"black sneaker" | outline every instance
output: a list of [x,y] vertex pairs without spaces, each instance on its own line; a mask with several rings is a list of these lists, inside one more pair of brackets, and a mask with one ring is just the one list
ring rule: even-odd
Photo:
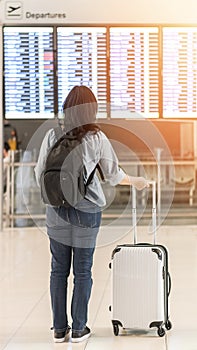
[[63,342],[69,339],[69,336],[71,328],[69,325],[66,330],[61,332],[54,331],[54,342],[59,343]]
[[79,331],[72,331],[72,336],[71,340],[73,343],[77,343],[82,341],[90,337],[91,333],[90,329],[87,326],[83,329],[85,330]]

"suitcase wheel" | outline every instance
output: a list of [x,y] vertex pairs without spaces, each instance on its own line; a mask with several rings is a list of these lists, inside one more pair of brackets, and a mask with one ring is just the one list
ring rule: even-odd
[[116,336],[118,336],[119,332],[119,328],[118,324],[113,324],[113,329],[115,337]]
[[172,324],[168,319],[165,324],[166,329],[169,330],[172,328]]
[[157,332],[160,337],[163,337],[165,335],[165,331],[164,328],[160,327],[158,328],[158,332]]

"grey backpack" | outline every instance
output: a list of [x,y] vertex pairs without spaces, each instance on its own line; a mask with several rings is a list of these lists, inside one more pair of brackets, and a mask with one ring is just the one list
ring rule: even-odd
[[81,142],[74,136],[64,133],[59,125],[58,127],[54,129],[57,138],[57,142],[52,147],[47,157],[45,168],[41,176],[41,196],[44,203],[54,206],[73,206],[73,207],[85,197],[88,185],[90,184],[97,168],[98,168],[101,178],[104,179],[99,163],[96,165],[86,182],[84,180],[86,174],[86,170],[83,162]]

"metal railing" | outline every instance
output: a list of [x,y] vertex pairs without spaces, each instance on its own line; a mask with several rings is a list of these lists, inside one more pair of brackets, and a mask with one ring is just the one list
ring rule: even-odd
[[[6,164],[7,169],[6,170],[6,190],[3,195],[3,216],[4,226],[8,227],[23,226],[29,226],[28,221],[45,220],[45,206],[42,202],[40,194],[40,190],[37,185],[34,174],[34,168],[36,164],[37,157],[34,151],[10,151],[7,163]],[[163,203],[164,191],[169,191],[170,189],[171,183],[163,171],[163,170],[167,169],[169,174],[169,164],[172,165],[167,161],[159,161],[160,162],[148,161],[139,162],[127,161],[120,161],[120,163],[127,173],[133,172],[133,168],[135,165],[138,169],[136,175],[145,175],[152,180],[156,181],[157,185],[157,209],[159,214]],[[177,177],[177,168],[180,172],[183,166],[187,173],[187,168],[191,171],[192,167],[192,181],[187,185],[183,179],[181,184],[178,184],[177,189],[180,191],[187,189],[188,193],[188,203],[190,207],[193,206],[194,198],[194,192],[196,188],[196,169],[197,163],[194,159],[193,161],[175,161],[173,166],[176,170],[173,175]],[[103,217],[110,216],[109,211],[104,212]],[[120,186],[119,203],[121,200],[121,191],[124,189]],[[141,174],[140,172],[141,166],[144,170],[146,174]],[[151,169],[153,179],[149,173],[150,168]],[[162,197],[162,204],[161,201],[161,195]]]
[[[4,166],[6,166],[6,190],[3,196],[3,211],[4,225],[7,227],[21,226],[25,226],[25,220],[44,219],[45,217],[45,207],[41,200],[39,188],[37,186],[34,174],[34,168],[36,164],[35,158],[33,152],[27,151],[24,152],[20,151],[10,151],[8,156],[8,160]],[[21,222],[19,226],[20,220]]]

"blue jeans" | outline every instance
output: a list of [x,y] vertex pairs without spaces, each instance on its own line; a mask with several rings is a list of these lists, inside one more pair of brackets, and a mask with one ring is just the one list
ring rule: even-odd
[[[101,212],[97,210],[93,206],[93,210],[84,211],[82,212],[73,208],[57,208],[49,209],[47,216],[48,216],[48,223],[52,218],[51,214],[60,215],[60,220],[56,218],[53,232],[51,224],[49,230],[50,246],[52,257],[51,266],[50,287],[52,311],[53,311],[53,327],[55,330],[60,332],[66,330],[68,325],[67,306],[67,289],[68,277],[70,273],[71,265],[73,265],[74,285],[71,305],[72,329],[79,331],[83,330],[86,325],[88,312],[88,304],[92,287],[92,275],[91,271],[93,262],[93,256],[95,248],[94,242],[99,229],[101,218]],[[77,236],[77,241],[69,240],[72,244],[66,244],[61,242],[62,236],[58,235],[57,240],[54,238],[55,236],[57,226],[58,221],[60,231],[63,232],[63,221],[66,225],[66,242],[68,241],[68,237]],[[83,236],[86,243],[79,246],[79,238],[83,242]],[[93,241],[89,236],[91,230],[94,237]],[[85,201],[85,206],[87,210],[87,204]],[[79,235],[81,231],[81,236],[79,237]]]
[[47,206],[46,215],[46,223],[48,236],[53,239],[68,246],[76,247],[81,248],[95,248],[96,240],[100,225],[101,219],[101,209],[96,205],[85,199],[78,203],[77,209],[71,207],[67,208],[63,207],[55,207]]

